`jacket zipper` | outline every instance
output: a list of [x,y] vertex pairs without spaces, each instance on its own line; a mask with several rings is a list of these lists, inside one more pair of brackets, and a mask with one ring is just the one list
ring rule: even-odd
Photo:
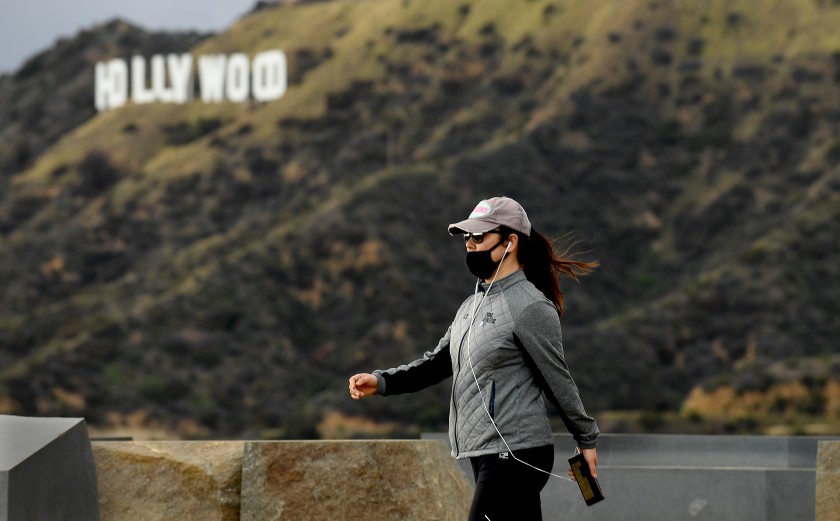
[[469,327],[462,337],[459,347],[456,369],[453,379],[452,393],[452,403],[454,414],[453,440],[455,451],[455,457],[457,458],[460,452],[459,450],[457,434],[458,432],[458,425],[457,421],[458,415],[457,402],[455,392],[457,382],[461,366],[461,354],[463,347],[464,341],[470,331]]
[[[457,436],[458,432],[458,426],[457,421],[458,415],[457,402],[455,394],[457,379],[460,374],[461,366],[461,354],[464,346],[464,342],[468,335],[471,329],[471,325],[475,322],[476,318],[480,311],[480,305],[475,311],[477,316],[470,317],[470,324],[468,324],[467,329],[462,338],[459,346],[456,370],[453,375],[452,398],[452,403],[454,414],[453,441],[455,446],[455,457],[457,458],[460,453]],[[474,298],[479,298],[476,294]]]

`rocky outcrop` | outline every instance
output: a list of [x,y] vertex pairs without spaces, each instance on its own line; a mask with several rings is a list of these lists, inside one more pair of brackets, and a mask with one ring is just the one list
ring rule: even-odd
[[244,450],[242,491],[242,521],[378,519],[409,521],[461,520],[467,517],[472,495],[472,487],[458,466],[451,458],[445,445],[437,441],[290,441],[286,442],[247,442]]
[[240,491],[243,442],[184,442],[169,441],[165,442],[98,442],[93,444],[99,491],[101,521],[135,521],[168,520],[235,521],[240,518]]
[[816,494],[816,521],[835,521],[840,519],[840,496],[838,492],[840,488],[840,441],[820,441],[818,450],[817,461]]

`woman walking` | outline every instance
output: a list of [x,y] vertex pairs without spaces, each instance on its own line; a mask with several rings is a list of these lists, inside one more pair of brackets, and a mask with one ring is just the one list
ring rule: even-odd
[[454,458],[469,458],[477,484],[468,521],[529,521],[542,519],[539,493],[548,481],[554,458],[551,429],[544,399],[553,403],[589,465],[591,473],[596,476],[597,455],[595,447],[599,432],[595,420],[587,415],[564,358],[560,322],[564,302],[558,280],[561,275],[575,279],[592,271],[598,265],[559,257],[548,240],[534,230],[521,204],[504,196],[481,201],[467,219],[449,226],[449,234],[463,234],[466,245],[466,262],[470,272],[478,278],[474,294],[463,302],[445,335],[434,349],[408,365],[351,376],[348,389],[353,400],[377,394],[387,396],[418,391],[453,376],[449,421],[449,436]]

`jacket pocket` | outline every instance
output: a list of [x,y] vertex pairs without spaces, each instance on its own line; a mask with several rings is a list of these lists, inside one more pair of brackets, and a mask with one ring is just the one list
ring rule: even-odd
[[490,393],[489,410],[491,418],[495,420],[495,408],[496,386],[494,380],[490,380],[491,386]]

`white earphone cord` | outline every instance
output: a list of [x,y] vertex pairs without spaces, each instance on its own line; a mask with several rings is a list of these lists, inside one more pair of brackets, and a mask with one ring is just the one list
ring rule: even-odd
[[[480,301],[476,298],[478,293],[478,288],[480,281],[477,281],[474,294],[473,308],[470,315],[470,323],[467,334],[467,348],[468,362],[476,384],[482,403],[484,409],[491,423],[511,455],[513,459],[534,469],[552,476],[572,482],[575,482],[570,478],[565,476],[561,476],[539,468],[518,458],[510,448],[500,431],[490,413],[484,397],[474,369],[471,357],[471,333],[476,314],[480,309],[483,301],[489,293],[496,279],[499,269],[497,268],[489,286],[482,296]],[[499,268],[508,252],[507,247],[499,264]]]

